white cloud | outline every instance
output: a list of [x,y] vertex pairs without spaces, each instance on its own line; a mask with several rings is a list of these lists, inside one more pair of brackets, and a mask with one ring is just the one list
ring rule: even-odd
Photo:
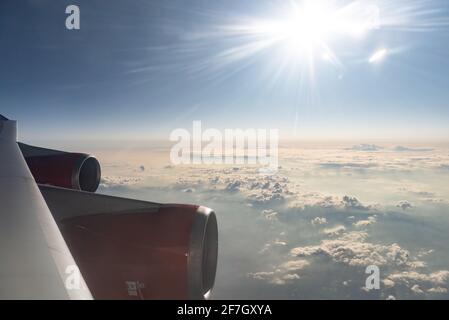
[[106,176],[101,178],[100,187],[107,189],[112,188],[119,187],[123,187],[135,185],[141,182],[143,178],[135,177],[130,177],[110,176]]
[[297,271],[301,270],[310,265],[310,264],[308,261],[304,260],[292,260],[282,264],[280,267],[282,270],[291,271]]
[[287,274],[281,278],[284,280],[287,281],[299,280],[300,278],[301,277],[297,274]]
[[345,227],[341,225],[338,225],[331,228],[327,228],[322,231],[325,234],[329,236],[336,236],[342,234],[346,229]]
[[411,291],[412,291],[417,294],[423,294],[424,292],[420,287],[419,285],[414,285],[411,287]]
[[445,270],[442,270],[428,274],[422,273],[415,271],[407,271],[390,274],[387,279],[389,279],[397,283],[403,283],[407,284],[414,283],[414,284],[419,283],[425,283],[433,285],[441,285],[448,284],[449,276],[449,271]]
[[353,210],[367,211],[375,209],[377,207],[374,205],[365,205],[356,198],[351,196],[345,196],[341,198],[333,196],[325,195],[316,192],[312,192],[302,193],[299,192],[294,195],[296,196],[289,198],[289,208],[297,208],[301,209],[314,208],[329,209],[342,211]]
[[292,260],[284,263],[276,267],[274,271],[264,272],[249,273],[248,277],[259,280],[262,280],[272,284],[279,285],[284,285],[296,281],[300,279],[300,275],[298,275],[298,271],[300,271],[304,269],[310,265],[309,261],[298,259],[300,260]]
[[353,227],[354,226],[358,228],[361,228],[369,226],[377,222],[376,218],[374,217],[369,217],[368,219],[364,220],[356,221],[358,222],[353,223]]
[[368,234],[365,232],[352,231],[344,234],[336,239],[323,239],[319,245],[312,246],[298,247],[291,250],[291,254],[299,257],[324,256],[332,259],[333,261],[351,266],[364,266],[373,265],[382,266],[386,265],[401,266],[411,266],[410,254],[407,250],[403,249],[397,244],[383,245],[367,242]]
[[285,196],[280,193],[272,192],[259,192],[261,193],[256,193],[250,194],[247,198],[248,201],[254,204],[263,205],[265,205],[274,202],[283,202],[286,200]]
[[412,292],[419,295],[426,293],[424,292],[435,294],[446,294],[448,291],[447,286],[449,286],[449,271],[445,270],[435,271],[437,272],[427,273],[422,273],[415,271],[406,271],[394,273],[390,274],[384,282],[388,281],[393,283],[395,287],[403,286],[407,288]]
[[434,287],[436,288],[431,288],[426,291],[429,293],[436,293],[441,294],[448,293],[448,289],[441,287]]
[[342,200],[342,202],[345,208],[349,209],[368,210],[369,210],[373,207],[363,205],[357,198],[349,196],[344,196]]
[[327,224],[327,219],[323,217],[317,217],[313,219],[312,219],[311,223],[316,226],[319,225],[323,225]]
[[374,144],[362,144],[354,146],[351,148],[346,150],[361,151],[366,151],[370,152],[377,151],[384,149],[384,148]]
[[386,279],[382,281],[385,287],[387,288],[391,288],[395,286],[395,282],[389,279]]
[[264,245],[264,247],[258,252],[261,254],[268,252],[273,249],[278,248],[286,247],[287,246],[287,242],[279,239],[278,238]]
[[275,211],[271,209],[267,209],[262,211],[262,214],[266,220],[273,221],[277,221],[278,219],[278,212]]

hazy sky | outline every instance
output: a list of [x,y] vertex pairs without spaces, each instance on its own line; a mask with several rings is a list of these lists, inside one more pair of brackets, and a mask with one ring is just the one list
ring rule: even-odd
[[[7,117],[19,119],[22,139],[91,139],[168,137],[169,132],[178,127],[191,128],[192,120],[202,120],[205,127],[228,128],[279,128],[282,136],[294,136],[298,138],[415,139],[446,138],[449,133],[449,60],[449,4],[446,0],[372,1],[324,1],[326,13],[343,12],[344,21],[354,21],[354,25],[343,30],[325,25],[327,16],[312,10],[301,24],[294,24],[286,31],[284,21],[292,21],[291,1],[247,0],[208,1],[204,0],[101,1],[1,0],[0,8],[0,109]],[[81,10],[81,30],[69,31],[65,28],[65,7],[70,4],[78,4]],[[374,4],[379,10],[379,26],[371,28],[362,25]]]
[[[274,175],[261,175],[256,167],[242,165],[226,166],[200,165],[174,166],[170,164],[167,150],[129,150],[126,154],[106,151],[96,154],[102,165],[103,177],[99,192],[113,195],[167,203],[194,203],[213,208],[217,213],[219,229],[219,254],[216,284],[212,299],[388,299],[449,299],[449,253],[447,249],[449,222],[449,153],[447,148],[412,148],[404,146],[348,146],[314,147],[293,147],[281,149],[279,154],[280,170]],[[380,268],[381,290],[364,291],[366,277],[366,267],[374,264]]]

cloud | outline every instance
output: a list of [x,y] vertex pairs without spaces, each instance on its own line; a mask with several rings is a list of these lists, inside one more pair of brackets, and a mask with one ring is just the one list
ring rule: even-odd
[[327,228],[322,231],[325,234],[329,236],[336,236],[343,233],[346,229],[345,227],[341,225],[338,225],[331,228]]
[[395,206],[402,209],[403,210],[411,209],[413,207],[412,204],[407,201],[401,201]]
[[262,254],[266,253],[275,248],[282,248],[287,246],[287,242],[283,241],[279,239],[275,239],[275,240],[269,243],[265,244],[263,248],[258,252],[261,254]]
[[192,191],[195,190],[200,189],[203,185],[204,187],[205,183],[203,179],[196,177],[194,178],[180,178],[174,183],[169,186],[174,189],[179,190],[183,192],[190,190]]
[[429,293],[434,293],[441,294],[448,293],[448,289],[441,287],[437,287],[435,288],[431,288],[426,291]]
[[323,225],[327,224],[327,219],[322,217],[317,217],[313,219],[312,219],[311,223],[313,224],[311,225]]
[[241,181],[235,180],[233,181],[228,183],[225,189],[226,191],[231,192],[238,192],[242,184]]
[[374,217],[369,217],[368,219],[364,220],[360,220],[354,223],[353,222],[353,226],[358,227],[356,228],[361,228],[369,226],[377,222],[376,218]]
[[297,271],[301,270],[310,265],[310,264],[308,261],[304,260],[293,260],[282,264],[280,267],[282,269],[288,271]]
[[393,273],[389,275],[386,280],[393,282],[395,287],[400,286],[404,286],[410,289],[413,293],[418,294],[423,294],[424,290],[430,293],[447,293],[447,288],[442,286],[449,286],[449,271],[445,270],[435,271],[437,272],[427,273],[422,273],[415,271],[406,271]]
[[238,170],[235,168],[230,168],[215,170],[204,170],[198,175],[192,173],[190,178],[179,178],[176,184],[177,188],[184,190],[194,189],[198,191],[201,187],[206,188],[208,185],[215,190],[222,190],[231,193],[239,193],[245,196],[246,201],[250,204],[256,206],[261,207],[278,206],[285,204],[290,208],[327,208],[337,210],[357,210],[366,211],[374,209],[374,206],[362,204],[356,197],[346,195],[342,198],[322,194],[301,189],[290,181],[289,178],[280,174],[272,175],[260,175],[256,169],[242,167]]
[[421,290],[420,286],[416,284],[417,285],[413,285],[411,288],[411,292],[412,291],[417,294],[423,294],[424,292],[425,291]]
[[434,150],[435,149],[429,148],[411,148],[403,146],[395,146],[393,149],[393,151],[398,152],[430,152]]
[[142,178],[136,177],[120,177],[110,176],[106,176],[101,178],[100,187],[105,189],[118,188],[131,186],[136,185],[142,181]]
[[407,271],[396,273],[390,274],[387,279],[389,279],[396,283],[398,282],[402,282],[406,283],[415,282],[429,283],[435,285],[442,285],[446,284],[449,279],[449,271],[445,270],[442,270],[428,274],[421,273],[414,271]]
[[366,169],[376,167],[377,165],[373,163],[365,163],[345,162],[329,162],[325,163],[320,163],[320,167],[324,169]]
[[250,273],[249,272],[248,277],[258,280],[262,280],[275,285],[284,285],[291,282],[295,280],[299,280],[300,276],[299,275],[295,273],[291,274],[283,274],[282,272],[278,271],[273,271],[271,272],[264,272]]
[[421,295],[426,293],[439,294],[445,294],[449,291],[445,288],[449,285],[449,271],[443,270],[428,273],[420,271],[428,267],[425,262],[417,259],[407,250],[394,243],[389,245],[372,243],[368,241],[369,236],[367,232],[363,231],[342,232],[336,239],[323,239],[319,245],[298,247],[291,249],[290,254],[295,257],[303,259],[314,258],[327,258],[332,260],[333,262],[351,267],[358,267],[365,268],[369,265],[376,265],[385,269],[383,270],[396,270],[389,273],[382,282],[386,290],[403,287],[413,294]]
[[[288,207],[293,210],[298,209],[305,211],[313,211],[316,209],[322,210],[323,209],[327,209],[325,212],[329,214],[335,212],[358,213],[355,211],[361,211],[365,213],[376,210],[377,205],[366,205],[359,201],[356,197],[350,196],[339,197],[312,192],[302,193],[299,191],[291,197],[287,197],[288,201]],[[324,218],[328,218],[326,215]]]
[[[432,190],[438,190],[437,197],[445,198],[445,188],[440,188],[424,175],[408,174],[415,172],[437,172],[441,178],[446,173],[439,169],[441,165],[449,163],[449,153],[433,153],[418,155],[373,145],[360,145],[347,150],[337,146],[332,149],[292,149],[286,158],[281,156],[282,169],[275,174],[260,174],[255,167],[186,166],[180,170],[165,170],[162,161],[158,168],[164,179],[160,185],[158,180],[145,178],[146,185],[151,183],[157,187],[151,190],[150,199],[172,199],[186,203],[197,202],[214,208],[219,215],[222,249],[220,259],[222,273],[217,276],[216,295],[220,298],[238,297],[243,298],[271,297],[338,298],[343,294],[349,298],[364,298],[367,293],[359,291],[365,279],[359,280],[367,265],[375,264],[381,267],[383,283],[379,298],[393,297],[406,298],[419,293],[423,297],[447,294],[448,282],[435,282],[434,267],[426,253],[432,251],[433,238],[446,239],[443,234],[435,233],[430,217],[424,229],[422,222],[426,217],[414,220],[415,209],[403,214],[392,206],[403,204],[401,199],[408,199],[420,210],[446,209],[443,204],[423,203],[424,199],[436,197]],[[131,186],[141,180],[131,177],[143,160],[139,160],[122,172],[124,178],[118,178],[111,174],[103,182],[107,185]],[[260,292],[261,288],[267,289],[267,283],[274,286],[295,285],[285,289]],[[435,246],[435,251],[443,263],[448,256]],[[420,237],[409,236],[409,227],[420,231]],[[153,174],[154,164],[145,163],[148,174]],[[323,271],[331,275],[323,284]],[[303,286],[304,290],[297,290],[298,280]],[[265,282],[258,286],[254,281]],[[343,170],[325,170],[334,168]]]
[[257,168],[240,167],[242,168],[206,169],[197,170],[193,169],[189,172],[190,177],[185,177],[179,178],[176,184],[179,188],[184,189],[188,188],[203,189],[203,191],[210,190],[211,187],[214,190],[222,190],[232,194],[242,194],[248,203],[259,206],[266,206],[271,203],[282,203],[295,194],[288,189],[289,182],[288,178],[280,175],[265,175],[259,174]]
[[275,211],[271,209],[267,209],[262,211],[262,214],[266,220],[273,221],[277,221],[278,219],[278,212]]
[[279,285],[283,285],[297,281],[301,278],[298,272],[311,265],[308,261],[299,259],[297,260],[291,260],[284,263],[278,266],[272,271],[254,272],[256,273],[248,273],[248,277],[258,280],[262,280],[271,284]]
[[270,203],[276,202],[280,203],[285,201],[285,197],[281,193],[273,192],[262,192],[260,193],[256,193],[252,194],[247,197],[247,200],[253,204],[258,205],[266,205]]
[[410,190],[409,193],[413,194],[413,195],[425,198],[433,198],[437,195],[433,192],[423,191],[414,191]]
[[291,254],[298,257],[303,257],[320,256],[329,258],[336,262],[351,266],[358,266],[365,267],[369,265],[373,265],[382,266],[386,265],[403,266],[411,266],[410,254],[407,250],[403,249],[397,244],[383,245],[367,242],[368,235],[366,232],[353,231],[342,234],[339,238],[330,240],[328,239],[322,240],[319,245],[300,247],[295,248],[291,250]]
[[383,283],[386,288],[390,288],[394,287],[395,283],[391,280],[390,279],[386,279],[382,281],[384,282]]
[[373,207],[363,205],[357,198],[349,196],[344,196],[342,200],[342,202],[345,208],[348,209],[369,210]]
[[304,210],[312,208],[330,209],[334,209],[342,207],[342,202],[337,197],[325,195],[319,193],[313,192],[309,192],[305,193],[299,193],[289,202],[289,207],[293,209],[300,209]]
[[384,149],[383,147],[378,146],[374,144],[359,144],[361,145],[356,145],[351,148],[345,150],[360,151],[364,151],[371,152],[378,151]]

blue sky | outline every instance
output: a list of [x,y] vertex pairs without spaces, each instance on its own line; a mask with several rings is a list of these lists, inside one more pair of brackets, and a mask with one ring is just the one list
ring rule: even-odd
[[[255,21],[282,21],[285,7],[290,1],[233,0],[219,1],[192,0],[116,1],[97,1],[5,0],[0,2],[0,100],[1,112],[20,121],[21,137],[26,140],[41,139],[137,139],[166,138],[171,130],[179,127],[190,128],[193,120],[202,120],[205,127],[226,128],[279,128],[282,136],[303,139],[401,139],[418,140],[447,139],[449,132],[449,63],[447,57],[449,49],[449,4],[443,0],[404,0],[391,3],[382,0],[369,2],[380,8],[380,28],[367,31],[361,39],[330,33],[325,36],[326,44],[339,60],[338,66],[324,60],[319,47],[314,48],[313,85],[309,60],[301,52],[280,71],[281,63],[286,61],[285,43],[276,43],[261,50],[257,49],[258,41],[269,41],[269,35],[244,33],[232,27],[245,27]],[[76,3],[81,8],[81,30],[69,31],[65,28],[65,6]],[[369,63],[368,59],[382,48],[389,50],[386,57],[378,63]],[[336,8],[343,7],[352,1],[331,1]]]

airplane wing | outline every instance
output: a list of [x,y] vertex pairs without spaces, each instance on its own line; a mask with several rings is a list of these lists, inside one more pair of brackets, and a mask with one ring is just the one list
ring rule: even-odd
[[213,210],[197,205],[162,204],[108,196],[95,193],[101,178],[100,164],[94,157],[81,153],[73,153],[30,146],[16,142],[16,123],[0,116],[0,217],[3,221],[0,225],[0,299],[208,299],[214,285],[217,264],[218,242],[217,221]]
[[70,278],[78,268],[47,206],[16,142],[16,122],[9,120],[2,116],[0,120],[0,250],[0,299],[92,299],[91,294],[81,275],[75,275],[79,281],[73,285]]

